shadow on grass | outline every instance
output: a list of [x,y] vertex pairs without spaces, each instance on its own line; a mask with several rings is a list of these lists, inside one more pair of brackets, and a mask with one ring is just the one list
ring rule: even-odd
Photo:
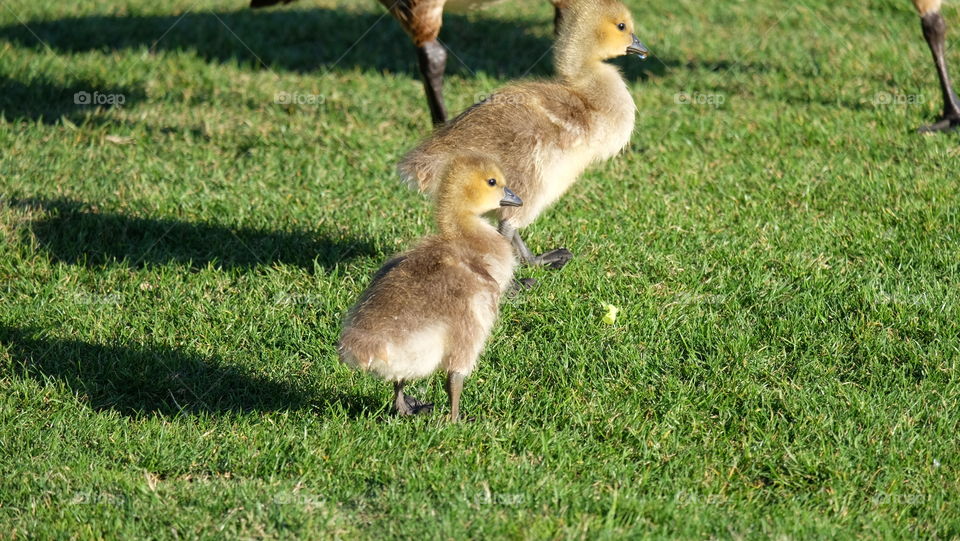
[[[611,61],[620,67],[628,80],[646,80],[653,76],[660,77],[673,70],[682,70],[690,72],[705,71],[724,74],[737,74],[750,73],[765,74],[779,70],[774,64],[764,62],[760,63],[725,59],[695,59],[683,61],[656,55],[655,50],[653,55],[642,62],[634,56],[621,57]],[[681,91],[695,90],[686,85]]]
[[93,82],[62,86],[43,80],[36,80],[26,83],[0,75],[0,113],[9,120],[40,120],[46,124],[54,124],[62,117],[66,117],[73,122],[78,123],[84,118],[95,114],[104,109],[127,106],[143,100],[145,95],[141,89],[125,87],[115,87],[107,88],[102,84]]
[[173,416],[185,413],[202,413],[292,410],[309,408],[319,414],[331,413],[341,409],[353,418],[377,412],[382,405],[371,398],[327,389],[309,395],[281,382],[226,365],[217,359],[178,349],[157,345],[138,347],[93,344],[81,341],[39,337],[38,331],[13,327],[0,323],[0,355],[4,349],[12,356],[14,372],[43,381],[51,378],[62,381],[95,411],[114,410],[126,415],[150,415]]
[[[157,51],[189,52],[209,62],[235,63],[303,73],[334,69],[347,70],[356,69],[402,73],[420,78],[414,47],[409,38],[386,11],[358,13],[342,9],[298,7],[291,8],[239,9],[235,11],[201,11],[175,15],[93,15],[52,20],[39,20],[0,27],[0,39],[25,47],[71,53],[133,49]],[[445,13],[440,38],[454,53],[448,56],[447,72],[468,76],[481,72],[505,78],[552,75],[553,15],[544,1],[544,20],[489,18]],[[621,64],[631,78],[646,79],[652,74],[661,75],[669,68],[683,66],[682,62],[653,58],[644,62],[632,57]],[[718,69],[722,69],[725,61],[719,61]]]
[[[360,13],[342,9],[294,7],[251,10],[244,8],[233,11],[190,11],[181,15],[92,15],[51,20],[32,20],[0,27],[0,40],[27,47],[74,53],[128,49],[148,49],[152,51],[187,51],[211,62],[244,64],[300,72],[312,72],[322,68],[353,69],[400,72],[419,77],[414,48],[409,38],[385,11]],[[514,77],[528,73],[549,73],[551,34],[536,35],[528,31],[531,23],[446,14],[441,39],[457,53],[450,56],[449,69],[467,74],[480,71]],[[552,28],[552,14],[543,20],[544,28]]]
[[45,216],[31,223],[27,235],[33,234],[52,260],[91,267],[123,262],[135,267],[176,263],[198,270],[210,265],[221,269],[244,268],[281,263],[312,270],[315,264],[327,270],[351,258],[374,255],[378,252],[372,243],[367,240],[330,235],[311,231],[275,231],[227,227],[222,225],[133,217],[115,213],[95,211],[82,202],[65,199],[26,198],[7,201],[10,206],[44,211]]

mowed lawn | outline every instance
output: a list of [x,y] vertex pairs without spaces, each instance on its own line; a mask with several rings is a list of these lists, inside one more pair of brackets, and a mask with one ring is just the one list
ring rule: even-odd
[[[338,364],[335,347],[342,316],[383,260],[433,230],[430,202],[398,182],[394,164],[430,127],[411,42],[375,1],[304,0],[279,9],[248,11],[244,1],[139,0],[82,2],[5,0],[0,9],[0,538],[620,538],[956,538],[960,527],[960,135],[917,136],[913,130],[939,113],[941,96],[917,17],[906,0],[775,2],[630,1],[641,37],[655,56],[620,59],[639,109],[633,141],[619,157],[593,168],[525,233],[534,251],[566,246],[577,255],[564,270],[518,269],[539,284],[503,305],[500,319],[460,405],[471,421],[449,426],[441,376],[414,385],[415,395],[439,403],[433,415],[409,419],[389,415],[390,386]],[[483,11],[448,17],[442,38],[451,51],[445,92],[454,113],[513,78],[549,76],[553,9],[544,1],[512,0]],[[949,62],[960,79],[960,9],[943,11],[951,26]],[[605,302],[621,309],[613,326],[602,322]]]

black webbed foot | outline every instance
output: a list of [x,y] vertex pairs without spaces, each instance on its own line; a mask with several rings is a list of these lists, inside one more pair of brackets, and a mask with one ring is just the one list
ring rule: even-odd
[[931,124],[920,127],[917,132],[921,134],[930,133],[946,132],[951,131],[960,127],[960,116],[953,116],[949,117],[942,117],[937,121]]
[[403,416],[414,415],[432,412],[434,405],[433,403],[425,403],[416,398],[403,393],[404,382],[398,380],[395,385],[394,407],[398,416]]
[[566,265],[573,257],[572,252],[565,248],[559,248],[536,256],[530,264],[546,266],[553,269],[559,269]]

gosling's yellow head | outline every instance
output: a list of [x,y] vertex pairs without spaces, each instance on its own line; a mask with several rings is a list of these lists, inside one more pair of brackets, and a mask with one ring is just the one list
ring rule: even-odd
[[636,54],[643,60],[649,55],[649,51],[636,35],[633,18],[628,9],[619,0],[573,0],[563,14],[563,21],[560,32],[561,41],[571,41],[579,48],[590,52],[587,54],[597,60],[605,60],[629,54]]
[[438,202],[442,212],[468,213],[479,216],[497,209],[502,206],[519,206],[523,203],[505,184],[503,173],[493,159],[477,154],[462,154],[453,158],[448,166]]

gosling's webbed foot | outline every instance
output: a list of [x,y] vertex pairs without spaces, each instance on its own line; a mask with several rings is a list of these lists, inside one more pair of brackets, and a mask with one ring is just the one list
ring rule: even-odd
[[511,241],[517,252],[521,261],[525,264],[533,266],[546,266],[553,269],[559,269],[566,265],[572,258],[573,254],[565,248],[560,248],[538,255],[534,255],[526,245],[515,228],[504,220],[500,220],[499,230],[502,235]]
[[423,402],[416,398],[403,393],[404,382],[395,382],[395,387],[394,406],[398,415],[403,416],[414,415],[431,412],[435,404]]
[[505,293],[508,298],[515,298],[523,291],[531,289],[537,284],[537,280],[533,278],[526,278],[520,279],[514,278],[511,285]]
[[515,279],[514,283],[521,289],[531,289],[538,283],[536,279],[532,278],[525,278],[521,279]]
[[956,116],[946,116],[942,117],[935,123],[921,127],[916,131],[921,134],[928,133],[934,133],[951,131],[960,127],[960,115]]
[[405,394],[404,399],[404,404],[406,407],[404,411],[397,411],[401,415],[415,415],[433,412],[434,407],[434,403],[426,403],[414,397]]
[[533,257],[526,262],[531,265],[535,265],[546,266],[553,269],[559,269],[565,266],[573,257],[572,252],[565,248],[558,248]]

